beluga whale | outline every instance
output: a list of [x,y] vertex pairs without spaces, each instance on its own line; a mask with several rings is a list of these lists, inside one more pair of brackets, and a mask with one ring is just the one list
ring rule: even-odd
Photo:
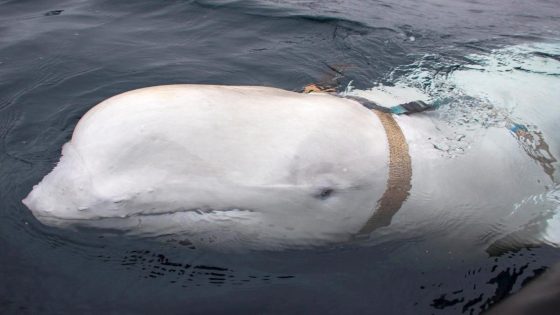
[[[448,230],[466,240],[477,240],[487,232],[488,225],[481,224],[490,213],[495,217],[506,216],[522,198],[543,192],[544,187],[553,187],[557,181],[556,166],[559,146],[543,131],[508,116],[499,124],[485,128],[471,128],[462,132],[451,131],[436,110],[424,111],[431,98],[408,88],[384,87],[338,94],[311,91],[300,93],[270,87],[179,84],[143,88],[116,95],[91,108],[78,122],[69,142],[63,146],[60,161],[32,190],[23,202],[41,223],[61,228],[90,227],[120,231],[131,236],[160,238],[168,241],[187,242],[199,247],[265,249],[305,248],[357,241],[383,235]],[[442,138],[442,129],[450,132]],[[546,120],[553,121],[557,112]]]

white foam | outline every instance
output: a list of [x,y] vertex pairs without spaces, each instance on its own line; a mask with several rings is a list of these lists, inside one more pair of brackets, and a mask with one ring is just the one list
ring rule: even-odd
[[412,101],[419,101],[429,102],[431,97],[421,90],[417,88],[398,83],[394,86],[379,85],[367,90],[363,90],[351,89],[343,93],[343,95],[355,96],[364,98],[376,103],[377,104],[388,108]]

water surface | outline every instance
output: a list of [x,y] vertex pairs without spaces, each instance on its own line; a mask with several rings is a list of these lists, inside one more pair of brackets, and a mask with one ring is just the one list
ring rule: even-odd
[[[93,233],[62,231],[42,226],[20,202],[36,183],[52,169],[80,116],[107,97],[135,88],[160,84],[189,83],[264,85],[299,91],[307,83],[320,82],[344,89],[350,84],[357,89],[368,89],[381,83],[412,85],[444,103],[439,114],[454,128],[465,118],[472,128],[491,127],[504,121],[492,122],[480,102],[483,98],[493,106],[539,122],[555,109],[549,98],[538,90],[513,109],[499,100],[502,94],[490,95],[477,87],[495,83],[467,75],[469,70],[494,66],[490,61],[520,55],[518,47],[530,47],[545,60],[558,60],[557,44],[560,39],[560,4],[556,1],[527,1],[501,0],[489,2],[448,0],[410,1],[147,1],[119,2],[98,0],[78,1],[0,1],[0,237],[0,312],[10,314],[46,314],[79,313],[85,314],[220,313],[283,313],[477,314],[507,296],[560,259],[560,252],[549,244],[513,252],[487,251],[497,231],[509,231],[506,227],[521,226],[536,213],[551,213],[558,209],[558,189],[550,185],[532,196],[519,196],[517,206],[499,211],[516,213],[509,221],[490,215],[496,228],[478,242],[458,245],[455,232],[461,221],[422,234],[382,235],[369,245],[276,252],[224,253],[208,252],[177,245],[115,237],[107,239]],[[543,87],[557,79],[559,72],[545,73],[534,67],[526,71],[539,75]],[[558,149],[558,139],[547,139],[553,149]],[[470,91],[471,95],[456,91],[456,85]],[[541,128],[553,130],[554,124]]]

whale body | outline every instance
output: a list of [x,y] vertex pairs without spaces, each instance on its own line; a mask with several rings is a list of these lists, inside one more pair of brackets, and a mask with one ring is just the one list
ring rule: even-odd
[[[389,145],[378,117],[356,101],[325,94],[301,94],[273,88],[193,85],[172,85],[139,89],[110,98],[91,109],[78,123],[70,141],[63,147],[61,161],[32,191],[24,201],[38,219],[46,224],[67,227],[83,225],[123,230],[132,235],[153,236],[171,235],[178,240],[186,239],[199,245],[213,243],[228,247],[240,245],[251,248],[280,248],[326,244],[352,239],[375,210],[375,206],[387,186]],[[539,192],[538,182],[547,180],[526,155],[518,153],[504,161],[496,157],[502,154],[520,151],[516,142],[506,130],[489,129],[472,149],[473,153],[458,159],[443,158],[428,139],[437,133],[433,119],[415,115],[396,118],[407,139],[413,166],[412,189],[407,201],[397,216],[405,223],[421,226],[433,218],[433,211],[448,220],[466,213],[448,210],[467,205],[474,208],[472,198],[477,195],[480,205],[490,199],[508,203],[511,195],[521,191]],[[480,155],[493,157],[480,164]],[[471,211],[468,215],[484,215]]]
[[[63,146],[60,162],[22,201],[43,224],[67,228],[90,227],[122,232],[131,236],[151,237],[194,244],[199,247],[277,249],[319,246],[355,240],[366,223],[374,217],[377,207],[389,186],[390,146],[386,130],[379,116],[355,100],[325,93],[302,94],[269,87],[193,85],[167,85],[130,91],[110,98],[94,107],[79,121],[69,142]],[[471,107],[472,114],[458,111],[452,124],[440,110],[393,117],[406,139],[411,163],[410,189],[404,202],[386,226],[373,232],[379,239],[390,235],[412,237],[440,236],[473,244],[483,241],[488,244],[537,220],[548,220],[543,232],[557,243],[558,225],[557,203],[559,140],[555,138],[559,113],[556,107],[558,76],[535,73],[513,66],[507,69],[457,71],[450,79],[461,83],[467,92],[524,113],[525,118],[500,114],[500,108]],[[410,93],[396,86],[353,92],[357,96],[394,105],[407,101],[402,97],[423,98],[417,92]],[[537,199],[549,199],[552,203],[542,215],[524,207]],[[540,92],[531,97],[530,82],[539,82]],[[534,101],[547,110],[546,114],[533,110]],[[491,82],[482,86],[476,83],[485,79]]]

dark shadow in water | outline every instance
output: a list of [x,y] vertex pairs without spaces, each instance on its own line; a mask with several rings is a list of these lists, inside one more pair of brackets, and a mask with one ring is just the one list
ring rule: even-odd
[[548,269],[548,264],[539,264],[539,257],[545,252],[552,252],[557,257],[559,252],[553,247],[543,246],[539,248],[521,249],[514,253],[510,252],[500,257],[492,258],[493,264],[484,267],[468,270],[464,276],[464,281],[451,289],[443,289],[450,284],[435,283],[428,285],[423,285],[421,289],[432,287],[443,288],[442,293],[432,299],[430,306],[447,314],[479,314],[490,309],[521,289]]
[[[126,270],[137,272],[142,277],[146,279],[157,279],[169,282],[185,288],[194,286],[198,287],[206,285],[220,286],[238,286],[249,285],[254,282],[260,285],[264,283],[273,283],[281,280],[284,281],[295,277],[291,275],[278,275],[266,274],[255,272],[247,274],[236,272],[230,268],[222,266],[210,265],[202,265],[186,263],[148,250],[129,250],[120,262],[120,266],[125,266]],[[102,259],[107,257],[100,256]]]

